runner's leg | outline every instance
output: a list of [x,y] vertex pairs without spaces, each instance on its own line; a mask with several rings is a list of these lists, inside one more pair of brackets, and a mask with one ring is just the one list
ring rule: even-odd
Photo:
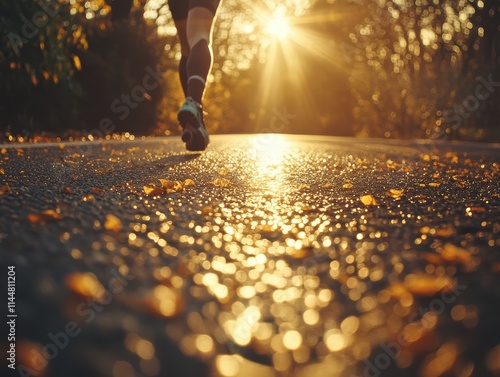
[[189,57],[187,63],[188,86],[187,95],[200,105],[202,102],[203,95],[206,85],[206,81],[211,69],[213,61],[213,55],[211,45],[213,25],[219,1],[203,0],[191,0],[187,23],[187,38],[190,49]]
[[181,48],[181,58],[179,62],[179,69],[178,67],[179,76],[183,91],[185,96],[187,96],[188,79],[187,70],[187,63],[190,50],[187,38],[187,19],[189,8],[188,1],[184,0],[169,0],[168,4],[171,11]]

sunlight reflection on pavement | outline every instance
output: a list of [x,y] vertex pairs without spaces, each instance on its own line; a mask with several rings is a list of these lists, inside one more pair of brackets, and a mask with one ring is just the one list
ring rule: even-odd
[[[57,331],[72,320],[82,329],[62,356],[47,361],[46,375],[143,376],[338,376],[371,376],[404,374],[435,377],[458,370],[492,375],[499,365],[494,361],[500,352],[497,340],[499,307],[500,151],[448,147],[429,155],[414,147],[356,142],[349,143],[339,139],[273,135],[213,137],[213,145],[202,155],[185,154],[173,138],[103,145],[81,154],[77,147],[28,149],[20,155],[14,148],[6,153],[16,164],[2,164],[10,190],[0,195],[3,259],[24,271],[23,314],[25,330],[20,329],[21,361],[33,367],[29,354],[50,342],[46,334]],[[122,290],[114,292],[109,282],[117,273],[124,278]],[[90,320],[90,307],[81,308],[83,300],[102,304]],[[51,315],[52,321],[36,318],[36,311]],[[201,359],[209,369],[183,361]]]

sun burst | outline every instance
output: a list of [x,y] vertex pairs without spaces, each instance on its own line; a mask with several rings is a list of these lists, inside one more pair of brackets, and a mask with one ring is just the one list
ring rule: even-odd
[[281,15],[276,15],[268,20],[266,29],[267,33],[281,41],[284,41],[288,35],[290,30],[290,26],[285,16]]

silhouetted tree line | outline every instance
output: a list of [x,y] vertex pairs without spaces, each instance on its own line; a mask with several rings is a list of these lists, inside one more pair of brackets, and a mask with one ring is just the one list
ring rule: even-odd
[[[249,3],[233,0],[226,0],[220,12],[214,35],[215,62],[206,99],[207,120],[212,132],[273,132],[400,137],[454,138],[500,140],[499,120],[500,116],[500,5],[498,0],[456,0],[433,1],[377,0],[257,1]],[[80,129],[97,136],[109,132],[130,132],[138,134],[167,133],[178,130],[174,114],[183,96],[176,74],[179,50],[166,4],[144,0],[77,0],[73,2],[65,0],[0,0],[0,126],[20,133],[24,131]],[[268,34],[266,14],[272,15],[276,7],[283,7],[291,25],[289,35],[281,41]]]
[[133,7],[132,0],[110,1],[108,5],[104,0],[83,1],[47,0],[22,0],[18,1],[0,0],[0,127],[16,133],[47,131],[59,132],[71,129],[80,130],[95,137],[114,132],[151,133],[157,125],[159,104],[168,86],[163,81],[163,73],[174,64],[163,59],[166,39],[158,36],[155,26],[147,23],[142,16],[141,6]]

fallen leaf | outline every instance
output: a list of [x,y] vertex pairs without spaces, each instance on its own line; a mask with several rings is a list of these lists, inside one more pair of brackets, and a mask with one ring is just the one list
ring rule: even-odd
[[100,188],[93,188],[90,190],[92,194],[104,194],[105,192],[105,190]]
[[180,181],[176,181],[161,179],[159,179],[160,182],[163,188],[165,188],[166,192],[168,193],[172,193],[176,192],[184,190],[183,189],[183,185]]
[[375,198],[374,196],[369,194],[370,195],[362,195],[360,199],[363,204],[367,206],[374,206],[378,205],[378,203]]
[[220,171],[219,169],[219,174],[222,175],[226,175],[230,172],[226,169],[221,169]]
[[451,278],[447,276],[440,276],[432,275],[421,273],[411,274],[407,276],[404,281],[404,286],[410,293],[421,296],[430,297],[435,295],[441,292],[447,293],[453,290],[455,286],[455,282]]
[[436,229],[434,233],[437,236],[447,238],[453,236],[456,232],[455,228],[452,226],[444,226],[446,227]]
[[299,249],[291,248],[291,251],[287,251],[287,255],[294,259],[303,259],[311,255],[312,251],[312,248],[310,247],[303,247]]
[[0,175],[4,175],[5,173],[4,169],[2,168],[0,168]]
[[387,191],[386,194],[387,197],[391,197],[397,199],[402,198],[400,197],[404,196],[404,190],[402,189],[391,189]]
[[[431,228],[429,226],[425,226],[420,228],[420,233],[423,234],[429,234],[431,232]],[[432,227],[432,231],[434,232],[434,230]]]
[[0,186],[0,195],[2,195],[6,193],[11,191],[11,189],[8,183],[7,182],[4,186]]
[[186,179],[183,184],[185,188],[186,187],[195,186],[195,182],[191,179]]
[[391,295],[391,296],[399,299],[405,296],[405,295],[409,295],[409,291],[408,290],[402,283],[398,282],[391,284],[387,289],[387,290]]
[[85,196],[81,199],[85,202],[91,201],[95,201],[95,197],[93,195],[89,194]]
[[309,186],[305,184],[301,184],[298,188],[297,190],[304,190],[309,188]]
[[326,188],[330,188],[331,186],[332,185],[328,182],[322,185],[324,186],[321,187]]
[[75,194],[75,192],[70,187],[66,187],[62,189],[61,192],[67,194]]
[[467,250],[447,242],[443,247],[440,253],[441,256],[445,261],[453,263],[461,263],[465,265],[469,264],[471,262],[472,258],[471,254]]
[[79,272],[74,272],[76,273],[71,273],[65,277],[65,284],[71,291],[79,296],[86,298],[100,299],[103,295],[105,293],[105,289],[94,274],[89,272],[85,273]]
[[61,213],[54,210],[49,209],[42,212],[38,214],[29,214],[27,218],[32,223],[39,224],[43,224],[49,221],[57,221],[63,219],[63,215]]
[[110,172],[111,170],[112,172],[112,168],[99,168],[101,169],[96,169],[95,172],[97,173],[101,173],[101,174]]
[[[110,157],[121,156],[125,156],[126,154],[126,152],[119,150],[112,150],[110,154]],[[119,161],[116,159],[109,159],[112,161]]]
[[436,182],[432,182],[428,184],[428,186],[433,187],[438,187],[442,184],[437,182]]
[[468,207],[466,210],[466,212],[471,213],[483,213],[487,210],[483,207],[479,207],[475,206],[477,207]]
[[353,188],[353,184],[349,182],[347,183],[345,183],[342,187],[345,189],[349,189]]
[[122,223],[120,219],[114,215],[112,214],[107,214],[104,223],[104,229],[108,230],[109,231],[118,232],[123,228]]
[[266,233],[272,233],[277,230],[276,229],[273,225],[267,224],[266,224],[261,228],[261,232]]
[[161,194],[165,192],[165,190],[163,187],[159,186],[149,187],[151,186],[144,186],[143,189],[146,195],[149,196],[156,196]]
[[58,145],[58,146],[60,150],[63,150],[65,147],[65,145],[61,143]]
[[208,182],[218,187],[230,187],[231,185],[230,181],[224,178],[216,178],[214,181],[210,182]]
[[83,156],[78,153],[74,153],[74,154],[66,156],[67,159],[77,159],[82,157]]
[[16,352],[16,363],[21,366],[19,370],[23,370],[21,368],[25,370],[31,370],[36,371],[38,377],[47,377],[49,374],[49,363],[44,363],[40,364],[38,358],[32,356],[35,354],[43,355],[44,346],[38,343],[37,343],[23,339],[16,340],[15,348]]
[[454,342],[448,342],[444,344],[435,352],[426,357],[422,363],[420,376],[437,377],[452,374],[454,365],[455,367],[460,356],[460,350],[458,344]]
[[429,252],[423,252],[418,254],[424,260],[429,263],[431,263],[435,265],[441,265],[443,262],[443,258],[438,254],[433,253]]
[[209,215],[214,212],[212,211],[214,210],[212,206],[210,205],[203,207],[201,211],[202,214],[206,216],[207,215]]
[[24,156],[25,152],[23,149],[19,148],[17,148],[17,155],[21,157]]
[[0,151],[1,154],[3,155],[7,154],[7,149],[6,148],[2,148]]

